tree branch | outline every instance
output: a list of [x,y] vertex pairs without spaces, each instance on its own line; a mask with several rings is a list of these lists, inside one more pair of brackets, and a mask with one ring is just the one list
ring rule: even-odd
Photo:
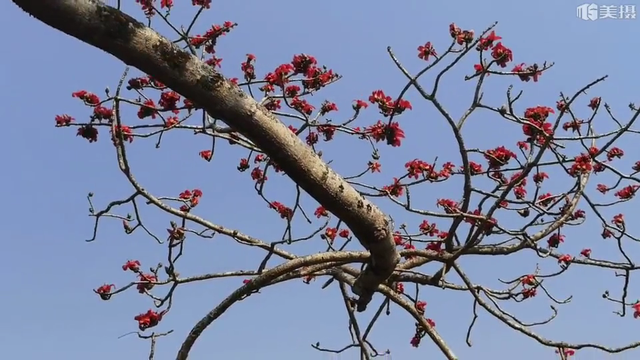
[[209,66],[130,16],[97,0],[12,0],[15,4],[34,17],[52,27],[104,51],[152,76],[197,104],[215,118],[220,119],[260,147],[297,184],[324,207],[338,217],[349,227],[365,249],[371,251],[371,261],[352,286],[353,292],[358,295],[358,311],[364,311],[377,287],[390,276],[400,259],[392,235],[392,230],[384,213],[364,198],[271,113]]

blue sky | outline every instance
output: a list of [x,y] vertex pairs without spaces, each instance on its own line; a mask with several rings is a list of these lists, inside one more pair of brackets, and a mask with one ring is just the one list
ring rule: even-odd
[[[93,192],[97,209],[112,200],[130,195],[133,190],[117,169],[116,156],[105,132],[95,145],[75,136],[75,129],[54,129],[54,115],[66,113],[83,120],[90,112],[70,93],[83,89],[103,95],[105,86],[114,89],[125,66],[119,61],[29,17],[8,1],[0,4],[0,21],[13,31],[5,36],[5,55],[0,58],[0,80],[4,85],[4,125],[0,147],[4,157],[4,256],[0,269],[5,275],[0,307],[5,309],[0,327],[0,353],[4,357],[78,359],[145,358],[149,343],[132,336],[117,338],[137,328],[133,316],[149,308],[151,300],[131,291],[102,303],[91,290],[105,282],[124,285],[133,279],[119,268],[128,259],[139,259],[146,269],[165,259],[165,250],[140,231],[126,237],[118,220],[103,222],[96,242],[84,243],[91,236],[93,221],[87,215],[86,193]],[[478,32],[498,20],[497,32],[514,52],[514,63],[553,61],[557,64],[536,83],[521,83],[516,78],[490,77],[485,84],[486,103],[502,105],[508,84],[525,93],[517,109],[540,105],[553,106],[560,91],[570,94],[605,73],[611,76],[581,99],[578,106],[586,117],[588,99],[601,95],[621,120],[631,117],[627,105],[637,101],[639,76],[632,50],[640,20],[581,21],[575,15],[576,1],[526,3],[502,1],[326,1],[307,5],[289,0],[275,2],[247,1],[215,1],[196,26],[202,32],[213,23],[234,21],[240,25],[219,43],[218,52],[223,59],[223,73],[230,77],[240,77],[239,64],[248,52],[258,57],[256,68],[259,77],[300,53],[309,53],[345,78],[311,98],[316,105],[328,98],[341,109],[334,118],[347,119],[353,99],[366,99],[373,90],[381,89],[394,97],[406,83],[385,52],[389,45],[413,74],[422,67],[415,48],[431,40],[440,52],[449,45],[448,26],[451,22]],[[336,349],[348,344],[347,319],[336,285],[321,291],[320,280],[309,286],[298,281],[269,288],[232,308],[206,331],[193,349],[192,358],[230,358],[331,359],[309,347],[314,342]],[[255,194],[249,174],[234,170],[245,152],[222,144],[212,163],[201,160],[197,152],[210,146],[209,139],[171,131],[157,150],[153,140],[136,139],[130,149],[132,168],[141,184],[158,196],[175,196],[184,189],[201,188],[205,194],[196,213],[217,223],[269,241],[280,239],[285,224]],[[634,340],[639,321],[611,313],[619,308],[599,297],[605,289],[619,297],[621,281],[609,271],[575,266],[548,285],[558,299],[573,295],[572,303],[559,307],[560,315],[551,324],[536,330],[545,337],[573,342],[594,342],[618,347]],[[465,331],[471,319],[471,295],[428,288],[422,291],[428,312],[441,334],[461,359],[551,359],[554,352],[509,329],[483,312],[472,335],[473,347],[465,346]],[[408,96],[415,109],[398,118],[408,137],[400,149],[381,145],[383,173],[367,180],[381,186],[401,174],[404,163],[414,158],[460,163],[451,134],[432,106],[419,100],[413,90]],[[180,287],[174,308],[157,331],[174,329],[176,333],[159,341],[156,359],[173,359],[181,341],[194,323],[242,283],[240,277]],[[178,270],[185,275],[256,268],[263,253],[242,247],[228,238],[189,239],[187,253]],[[496,278],[513,278],[533,271],[537,263],[545,274],[559,269],[555,261],[520,254],[512,259],[472,258],[461,262],[474,281],[489,286],[500,286]],[[414,322],[397,308],[379,322],[371,339],[379,349],[391,348],[393,359],[420,359],[438,351],[426,338],[419,350],[409,347]],[[480,110],[464,131],[469,147],[488,148],[504,144],[514,149],[522,130]],[[600,224],[592,214],[585,225],[565,231],[567,238],[560,251],[576,255],[583,248],[592,248],[595,257],[620,260],[613,243],[600,239]],[[323,146],[324,158],[334,160],[334,169],[346,175],[356,174],[367,164],[369,148],[354,139],[343,136],[331,146]],[[459,117],[471,99],[472,84],[462,81],[477,59],[468,58],[446,76],[439,97],[453,116]],[[527,322],[543,320],[550,312],[550,301],[541,295],[529,302],[504,306]],[[423,208],[433,209],[436,197],[458,198],[460,183],[456,181],[422,187],[416,198]],[[274,175],[267,192],[270,199],[292,204],[294,193],[289,181]],[[422,219],[409,215],[387,201],[379,205],[397,221],[415,230]],[[143,220],[156,233],[163,234],[170,218],[150,208],[143,210]],[[628,154],[616,165],[629,170],[637,145],[629,135],[618,144]],[[179,25],[187,22],[194,11],[189,2],[179,3],[172,20]],[[556,170],[551,170],[548,191],[562,191],[568,184]],[[320,250],[318,238],[290,249],[300,255]],[[378,116],[372,107],[359,119],[361,127],[374,123]],[[603,174],[588,186],[594,199],[606,199],[594,191],[595,183],[613,181]],[[604,354],[588,350],[579,352],[577,359],[602,359]],[[140,18],[141,12],[133,1],[126,1],[125,10]],[[640,298],[640,291],[632,279],[628,301]],[[604,213],[607,218],[632,207],[626,204]],[[637,350],[613,357],[628,360],[640,355]],[[139,123],[132,108],[124,123]],[[628,243],[627,252],[637,258],[637,247]],[[602,130],[611,126],[611,121],[601,115]],[[599,5],[630,5],[634,3],[610,1]],[[299,237],[317,224],[297,229]],[[316,208],[312,200],[304,200],[309,212]],[[332,358],[356,359],[356,352]],[[368,320],[376,306],[360,316]],[[424,77],[428,87],[435,73]]]

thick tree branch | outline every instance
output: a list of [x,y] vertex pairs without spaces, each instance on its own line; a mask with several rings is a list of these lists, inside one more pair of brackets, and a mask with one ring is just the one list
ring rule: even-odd
[[380,284],[391,275],[400,258],[392,237],[392,230],[384,213],[364,198],[325,163],[304,143],[271,113],[209,66],[133,18],[96,0],[12,0],[23,10],[52,27],[106,52],[152,76],[200,106],[212,116],[223,121],[256,144],[285,171],[288,176],[323,206],[343,221],[371,254],[370,262],[351,288],[359,297],[358,310],[363,311]]

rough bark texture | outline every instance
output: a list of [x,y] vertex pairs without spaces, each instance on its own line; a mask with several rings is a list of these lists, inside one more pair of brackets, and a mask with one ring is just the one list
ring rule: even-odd
[[353,292],[360,296],[358,310],[364,311],[378,285],[391,275],[400,258],[393,241],[392,230],[384,213],[364,198],[338,175],[305,144],[271,113],[209,66],[173,44],[168,40],[128,15],[96,0],[12,0],[18,6],[31,15],[52,27],[100,49],[152,76],[205,109],[211,116],[220,119],[256,144],[284,170],[286,174],[317,201],[346,224],[364,247],[371,252],[371,261],[352,287]]

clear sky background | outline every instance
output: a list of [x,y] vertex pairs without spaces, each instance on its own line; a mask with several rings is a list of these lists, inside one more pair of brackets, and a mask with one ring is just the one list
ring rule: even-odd
[[[93,191],[97,209],[114,199],[131,195],[131,187],[118,170],[113,148],[104,130],[95,145],[75,136],[75,128],[54,129],[54,115],[65,113],[86,120],[90,111],[70,95],[81,88],[104,96],[104,87],[114,89],[124,67],[120,61],[38,22],[7,1],[0,3],[0,22],[4,29],[4,55],[0,57],[0,82],[5,86],[0,102],[4,111],[0,150],[3,154],[3,246],[0,336],[0,357],[26,359],[146,359],[149,343],[132,336],[117,338],[137,328],[133,316],[151,307],[151,301],[132,290],[103,303],[91,290],[105,282],[124,285],[133,279],[119,268],[128,259],[139,259],[146,268],[164,260],[166,250],[140,231],[126,237],[118,220],[103,222],[97,242],[85,243],[92,233],[93,220],[87,216],[86,194]],[[464,29],[482,30],[498,20],[497,32],[514,52],[514,63],[552,61],[557,64],[536,83],[522,83],[514,78],[489,77],[485,87],[486,103],[501,106],[509,83],[526,92],[517,111],[536,105],[554,106],[560,91],[570,94],[605,73],[611,77],[582,99],[576,107],[586,116],[588,99],[601,95],[623,121],[631,116],[626,104],[638,101],[638,71],[634,47],[640,20],[581,21],[574,14],[579,1],[541,1],[534,4],[509,1],[315,1],[240,1],[216,1],[197,23],[200,33],[214,23],[232,20],[240,26],[219,42],[224,75],[240,78],[239,64],[249,52],[259,57],[256,67],[259,78],[297,53],[309,53],[345,78],[309,99],[317,106],[324,98],[335,102],[341,110],[332,117],[340,121],[351,116],[350,103],[380,89],[395,97],[406,82],[384,51],[390,45],[413,74],[422,67],[415,48],[431,40],[441,53],[449,44],[448,26],[452,21]],[[204,333],[192,351],[192,359],[330,359],[309,346],[314,342],[337,349],[349,343],[346,315],[336,285],[321,291],[320,280],[309,286],[296,281],[267,289],[233,307]],[[244,151],[221,144],[212,164],[199,159],[198,152],[211,146],[208,138],[170,131],[159,150],[153,140],[136,139],[130,149],[132,168],[139,181],[156,195],[175,196],[184,189],[201,188],[205,194],[196,213],[217,223],[268,241],[279,240],[285,225],[255,194],[249,174],[234,170]],[[605,289],[619,297],[621,281],[610,272],[575,266],[561,277],[547,282],[557,299],[574,295],[571,304],[559,306],[560,316],[537,332],[552,339],[620,346],[637,339],[639,320],[611,313],[619,308],[599,297]],[[437,323],[437,329],[461,359],[554,359],[554,352],[511,330],[483,312],[472,335],[473,347],[464,345],[465,334],[472,315],[470,294],[423,289],[428,315]],[[442,118],[412,91],[409,96],[415,109],[398,118],[408,137],[400,149],[381,145],[383,173],[367,179],[380,187],[401,174],[404,163],[414,158],[460,163],[453,139]],[[174,334],[158,341],[157,360],[173,359],[183,338],[196,321],[242,283],[240,277],[180,287],[173,310],[156,330],[176,329]],[[230,239],[219,237],[209,240],[190,238],[186,256],[177,268],[183,275],[256,268],[263,253],[240,246]],[[393,307],[392,316],[381,319],[371,338],[379,349],[391,348],[393,359],[441,358],[428,338],[418,350],[408,345],[414,330],[413,320]],[[498,287],[497,276],[507,280],[533,271],[538,263],[545,274],[558,270],[557,261],[525,255],[507,259],[475,258],[461,262],[475,282]],[[515,151],[515,142],[522,139],[521,130],[487,112],[477,112],[464,132],[470,148],[506,145]],[[565,231],[567,238],[559,251],[577,255],[581,248],[592,248],[594,257],[620,260],[613,242],[600,239],[600,224],[592,214],[585,225]],[[351,176],[365,168],[369,151],[365,143],[343,136],[330,146],[320,146],[339,172]],[[467,58],[444,79],[439,98],[456,118],[471,101],[472,84],[462,81],[477,59]],[[527,304],[505,304],[506,309],[528,322],[540,321],[550,314],[550,301],[541,294]],[[436,197],[459,197],[459,180],[423,187],[415,198],[421,208],[434,209]],[[294,193],[290,182],[273,174],[267,189],[268,198],[292,205]],[[637,141],[629,135],[618,144],[628,155],[617,165],[626,172],[637,158]],[[148,227],[162,236],[170,218],[148,208],[142,213]],[[415,231],[421,220],[384,201],[381,207]],[[188,1],[178,1],[173,23],[185,24],[195,11]],[[546,186],[549,192],[566,190],[566,179],[555,170]],[[290,250],[300,254],[319,251],[322,240],[318,238]],[[377,110],[369,107],[358,124],[365,127],[378,120]],[[595,193],[595,183],[611,181],[605,174],[592,179],[589,189],[597,200],[612,199]],[[604,359],[609,355],[589,350],[578,352],[577,359]],[[640,290],[632,277],[628,301],[640,298]],[[141,12],[132,0],[124,2],[126,11],[140,18]],[[616,359],[635,359],[639,351],[612,356]],[[125,123],[140,123],[130,108]],[[630,256],[639,257],[636,244],[627,244]],[[361,318],[370,318],[377,307],[373,304]],[[316,209],[313,201],[305,200],[308,213]],[[300,237],[316,225],[296,229]],[[356,352],[342,355],[342,359],[358,359]],[[602,129],[612,122],[602,115]],[[622,211],[632,209],[633,203],[618,207]],[[605,217],[621,212],[611,208]],[[424,79],[428,87],[435,73]],[[613,1],[602,5],[632,4]]]

